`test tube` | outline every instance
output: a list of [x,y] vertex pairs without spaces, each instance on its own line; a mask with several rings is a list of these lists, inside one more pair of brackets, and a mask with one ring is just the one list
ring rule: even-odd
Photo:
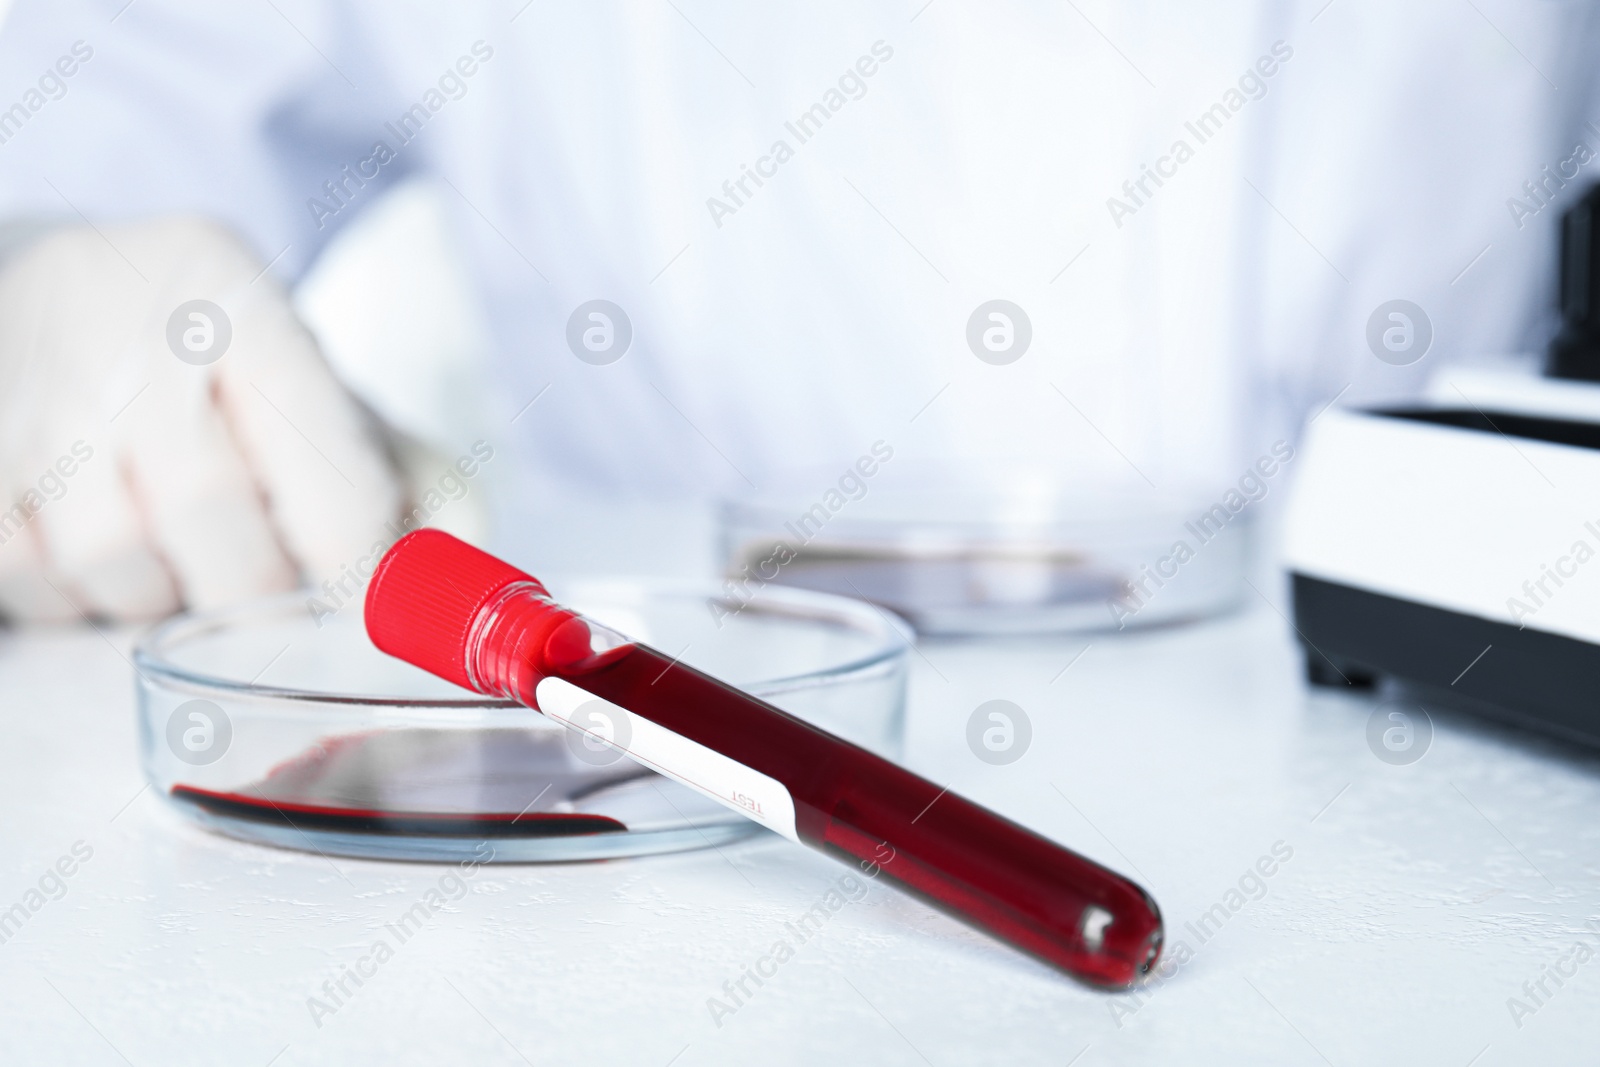
[[893,883],[979,929],[1098,987],[1126,988],[1148,972],[1161,952],[1162,920],[1153,898],[1135,883],[875,754],[557,604],[535,578],[441,531],[422,529],[400,539],[381,560],[369,584],[365,606],[366,629],[377,648],[478,693],[520,702],[620,749],[641,764],[722,803],[797,843],[818,849]]

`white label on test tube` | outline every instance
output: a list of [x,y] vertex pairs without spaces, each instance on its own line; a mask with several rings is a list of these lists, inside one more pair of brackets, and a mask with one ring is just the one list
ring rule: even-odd
[[[792,797],[784,785],[771,777],[588,692],[561,678],[545,677],[536,687],[536,701],[541,712],[624,752],[634,760],[733,809],[773,831],[799,843]],[[582,707],[597,704],[613,721],[613,737],[604,737],[573,718]],[[614,737],[621,737],[626,744],[616,744]]]

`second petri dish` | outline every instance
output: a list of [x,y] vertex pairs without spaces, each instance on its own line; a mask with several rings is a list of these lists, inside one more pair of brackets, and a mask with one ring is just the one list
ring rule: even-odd
[[1074,490],[1047,481],[1012,484],[920,468],[870,486],[862,479],[830,486],[819,477],[789,479],[796,490],[770,490],[723,500],[720,517],[721,550],[727,573],[737,589],[800,588],[863,598],[896,612],[926,636],[960,636],[1052,633],[1112,629],[1196,619],[1227,610],[1242,597],[1250,544],[1250,516],[1193,495]]

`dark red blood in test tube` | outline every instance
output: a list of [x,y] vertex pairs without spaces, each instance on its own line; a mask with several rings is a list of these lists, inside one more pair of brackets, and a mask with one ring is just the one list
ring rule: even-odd
[[[421,529],[398,541],[378,566],[367,592],[366,625],[376,647],[469,688],[537,707],[539,682],[557,678],[781,783],[794,803],[794,833],[803,842],[897,883],[959,918],[1090,983],[1115,989],[1132,984],[1150,969],[1161,951],[1162,925],[1158,907],[1141,886],[853,744],[557,605],[534,578],[442,532]],[[660,769],[693,783],[693,777],[663,764]]]

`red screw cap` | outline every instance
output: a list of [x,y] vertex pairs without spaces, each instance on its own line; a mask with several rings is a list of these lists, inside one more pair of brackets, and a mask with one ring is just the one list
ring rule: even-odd
[[426,528],[409,533],[394,544],[377,565],[367,590],[363,609],[367,634],[378,649],[471,690],[467,668],[468,636],[482,606],[509,584],[527,582],[544,589],[532,576],[444,532]]

